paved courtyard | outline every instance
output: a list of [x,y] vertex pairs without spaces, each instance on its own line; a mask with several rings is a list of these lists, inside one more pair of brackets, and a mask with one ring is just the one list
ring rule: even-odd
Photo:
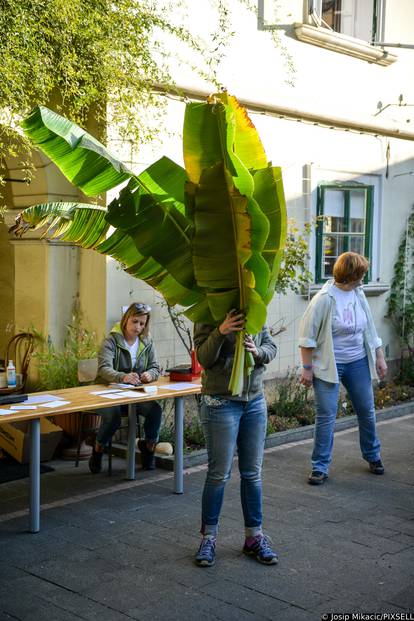
[[318,488],[306,484],[311,441],[307,440],[266,450],[264,469],[265,527],[280,555],[279,566],[262,566],[241,553],[243,534],[237,467],[227,488],[215,567],[202,569],[195,566],[192,559],[197,547],[201,492],[206,466],[198,466],[185,472],[185,495],[172,495],[172,473],[160,470],[149,473],[139,472],[136,482],[124,481],[124,462],[116,458],[113,477],[89,474],[85,461],[76,470],[72,463],[54,462],[55,471],[41,476],[42,496],[41,533],[34,535],[28,533],[27,501],[28,479],[0,485],[0,620],[65,621],[80,619],[97,621],[246,620],[308,621],[321,619],[323,614],[353,612],[414,612],[414,414],[378,423],[387,473],[383,477],[370,474],[360,456],[356,429],[336,433],[334,461],[329,482]]

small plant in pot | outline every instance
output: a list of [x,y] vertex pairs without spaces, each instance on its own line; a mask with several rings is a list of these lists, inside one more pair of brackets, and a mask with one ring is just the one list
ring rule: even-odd
[[[36,390],[54,390],[78,386],[81,383],[89,383],[94,381],[97,375],[98,363],[97,356],[99,345],[96,333],[82,326],[82,317],[79,309],[74,307],[70,323],[67,328],[63,346],[59,348],[55,346],[50,337],[46,337],[38,331],[34,331],[36,338],[36,347],[33,356],[37,367],[39,380]],[[65,432],[66,446],[63,451],[63,457],[69,459],[75,459],[77,441],[81,422],[80,414],[64,414],[55,417],[57,423]],[[84,415],[83,427],[93,427],[97,425],[99,418],[92,414]],[[80,458],[86,460],[92,449],[82,444]]]

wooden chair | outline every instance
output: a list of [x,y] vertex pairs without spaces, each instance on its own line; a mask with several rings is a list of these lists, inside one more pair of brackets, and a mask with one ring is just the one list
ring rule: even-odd
[[14,388],[10,388],[0,389],[0,393],[12,392],[21,393],[25,391],[28,375],[28,371],[34,347],[34,335],[27,332],[21,332],[12,337],[9,341],[7,347],[5,365],[7,367],[9,360],[13,360],[16,368],[16,373],[22,374],[22,384]]

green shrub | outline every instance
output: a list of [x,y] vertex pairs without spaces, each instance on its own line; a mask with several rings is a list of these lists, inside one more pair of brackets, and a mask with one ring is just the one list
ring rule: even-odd
[[296,420],[299,426],[308,425],[314,423],[314,406],[313,401],[310,397],[311,392],[300,384],[296,368],[293,369],[289,369],[284,379],[278,383],[275,401],[269,407],[269,415],[281,420],[285,419],[288,421]]
[[414,387],[414,355],[409,357],[405,357],[401,358],[400,369],[395,381],[398,384],[406,385]]
[[36,337],[33,358],[36,362],[39,375],[39,381],[38,390],[50,390],[79,386],[78,373],[78,360],[96,358],[99,347],[96,333],[81,326],[81,312],[74,310],[72,316],[72,321],[67,327],[63,347],[57,349],[50,338],[33,329],[32,330]]
[[268,435],[289,429],[300,427],[299,421],[295,418],[288,418],[270,414],[268,417],[267,428],[267,435]]
[[[205,438],[200,420],[197,414],[192,414],[188,413],[185,415],[184,426],[184,450],[196,450],[205,447]],[[164,400],[163,404],[164,408],[164,413],[159,436],[159,442],[169,442],[174,445],[175,438],[174,431],[174,406],[168,406]]]

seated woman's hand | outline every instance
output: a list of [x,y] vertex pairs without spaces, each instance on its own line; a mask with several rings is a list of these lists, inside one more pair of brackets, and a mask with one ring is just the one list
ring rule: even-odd
[[140,378],[141,382],[146,383],[148,383],[152,381],[152,377],[150,373],[148,372],[143,372],[142,374],[141,372]]
[[124,375],[123,379],[123,383],[125,383],[134,385],[138,385],[140,382],[140,378],[138,374],[134,372],[132,372],[125,375]]

